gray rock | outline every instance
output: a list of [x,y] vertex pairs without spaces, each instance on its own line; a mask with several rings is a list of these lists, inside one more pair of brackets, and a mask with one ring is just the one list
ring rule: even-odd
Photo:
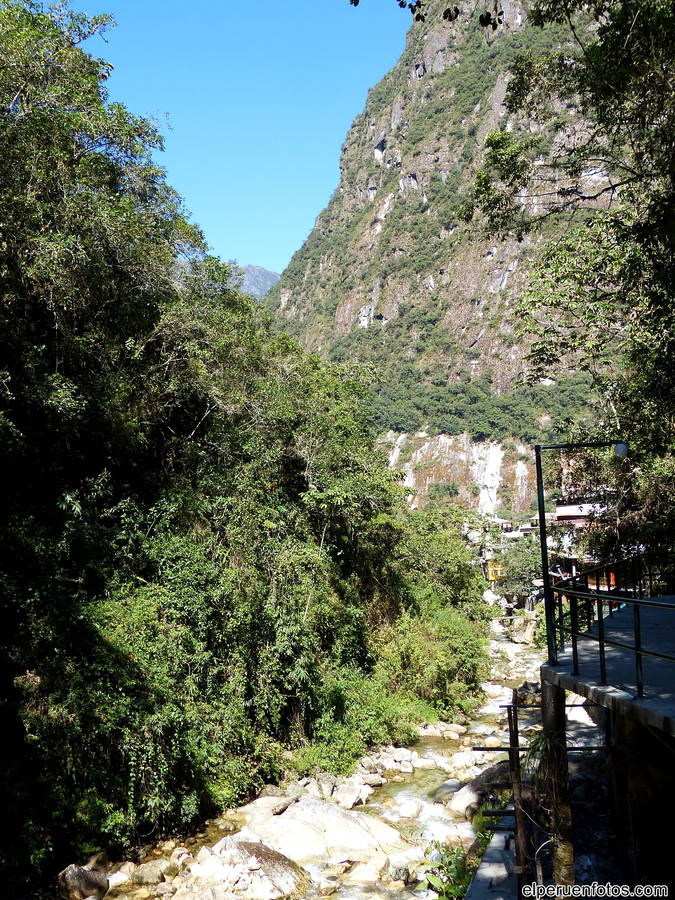
[[173,867],[171,862],[166,859],[157,859],[137,866],[131,876],[132,882],[136,884],[157,884],[162,881],[166,872]]
[[330,896],[337,892],[339,885],[337,878],[323,878],[318,882],[317,889],[318,895],[322,897]]
[[[269,883],[266,887],[268,892],[265,900],[274,900],[281,897],[298,897],[309,889],[311,880],[307,872],[289,858],[263,844],[237,840],[233,837],[227,837],[213,848],[219,848],[220,852],[232,865],[246,865],[251,873],[255,873],[255,880],[258,888],[255,896],[259,897],[261,888],[265,889],[263,879]],[[251,884],[254,880],[252,876],[243,876],[243,882],[248,877]],[[244,885],[241,878],[237,883],[237,889]]]
[[390,873],[392,880],[396,881],[400,881],[406,884],[410,883],[411,879],[411,875],[410,870],[407,866],[401,866],[394,868],[392,868]]
[[437,788],[433,796],[434,802],[448,802],[456,792],[460,790],[461,785],[460,780],[453,778],[447,780]]
[[69,900],[99,900],[107,894],[109,887],[109,882],[105,873],[93,870],[87,867],[71,864],[58,875],[58,884],[61,895]]
[[173,885],[167,882],[162,882],[155,887],[155,893],[160,896],[167,896],[174,893],[176,889]]
[[386,779],[385,779],[380,775],[376,773],[372,773],[363,776],[363,780],[365,784],[371,787],[377,787],[381,786],[386,783]]
[[341,806],[346,809],[351,809],[355,806],[363,803],[361,790],[362,786],[354,783],[347,782],[338,786],[333,793],[333,799]]
[[415,770],[420,769],[428,769],[437,768],[436,764],[433,759],[418,756],[412,760],[412,765]]
[[401,762],[405,761],[408,762],[413,758],[413,753],[410,749],[406,748],[394,748],[392,755],[393,759],[397,762]]
[[383,850],[395,852],[405,847],[400,835],[394,828],[373,816],[346,810],[334,803],[304,796],[280,816],[271,816],[269,810],[270,798],[261,798],[239,810],[248,822],[239,835],[243,841],[258,841],[301,864],[308,862],[331,860],[367,860],[374,852]]
[[320,796],[323,798],[329,798],[333,793],[337,784],[337,778],[329,773],[321,773],[315,777],[320,790]]
[[279,786],[271,784],[266,784],[261,790],[258,795],[260,797],[266,797],[270,796],[281,797],[285,796],[285,792]]
[[316,778],[310,778],[305,785],[306,791],[310,796],[321,797],[322,795],[321,789],[318,783]]
[[236,894],[232,893],[221,887],[210,887],[197,894],[191,892],[190,898],[194,897],[194,900],[239,900]]
[[286,809],[294,803],[299,799],[299,795],[295,795],[293,796],[284,798],[277,803],[272,806],[271,811],[272,815],[279,815],[286,811]]
[[480,804],[482,800],[483,795],[470,785],[466,785],[451,796],[447,804],[452,811],[469,817],[473,814]]

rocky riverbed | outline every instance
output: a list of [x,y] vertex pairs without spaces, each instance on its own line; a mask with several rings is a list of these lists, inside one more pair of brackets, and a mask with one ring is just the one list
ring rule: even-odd
[[[323,773],[279,786],[267,786],[256,800],[206,823],[205,829],[180,845],[171,840],[159,845],[141,864],[123,863],[110,870],[110,899],[145,900],[162,897],[172,900],[267,900],[283,897],[312,898],[333,895],[340,900],[410,897],[423,869],[424,850],[435,840],[469,849],[476,837],[470,820],[481,798],[481,780],[487,770],[506,758],[505,753],[472,750],[476,744],[494,749],[508,743],[504,703],[510,702],[512,688],[526,681],[536,681],[543,654],[528,644],[512,642],[496,620],[490,647],[492,662],[491,680],[483,685],[487,701],[470,723],[437,723],[420,726],[418,742],[411,748],[383,746],[361,760],[353,775],[345,778]],[[523,717],[523,731],[539,727]]]

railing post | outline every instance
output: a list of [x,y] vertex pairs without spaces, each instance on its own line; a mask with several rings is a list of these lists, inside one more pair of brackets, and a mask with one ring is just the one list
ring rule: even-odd
[[551,814],[553,853],[553,880],[555,884],[574,884],[574,852],[572,843],[571,814],[569,802],[568,770],[566,744],[565,690],[559,686],[542,679],[541,689],[542,719],[543,731],[547,739],[545,746],[543,764],[547,777]]
[[555,623],[555,602],[550,582],[548,559],[545,512],[545,503],[541,454],[541,445],[535,445],[535,457],[540,544],[544,597],[547,638],[548,661],[549,665],[557,665],[557,653]]
[[606,663],[604,637],[604,623],[602,597],[598,596],[597,601],[598,625],[599,651],[600,673],[600,684],[604,685],[607,683],[606,676]]
[[517,691],[513,689],[511,705],[507,707],[509,731],[509,760],[514,802],[516,858],[518,870],[517,875],[517,895],[520,900],[524,897],[523,887],[530,872],[527,833],[527,825],[523,809],[522,782],[519,743],[517,702],[518,702]]
[[644,697],[643,657],[641,651],[642,646],[641,639],[641,632],[640,609],[639,604],[633,604],[634,633],[635,635],[635,658],[637,697],[640,698]]
[[578,656],[577,635],[579,630],[578,625],[578,599],[574,594],[570,598],[571,635],[573,664],[572,675],[579,675],[579,665]]

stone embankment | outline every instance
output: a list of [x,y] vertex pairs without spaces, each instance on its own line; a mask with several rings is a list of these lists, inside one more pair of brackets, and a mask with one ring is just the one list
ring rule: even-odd
[[483,782],[505,779],[504,753],[472,750],[476,744],[495,749],[508,743],[503,705],[511,700],[512,687],[538,675],[541,654],[526,644],[508,641],[499,626],[494,627],[490,650],[493,663],[492,680],[482,685],[487,700],[470,723],[430,723],[419,726],[419,740],[413,748],[388,746],[377,748],[361,760],[352,775],[340,778],[325,772],[277,786],[268,785],[255,800],[206,824],[206,830],[181,846],[170,840],[156,848],[150,859],[138,865],[123,863],[110,873],[110,899],[145,900],[164,897],[173,900],[274,900],[285,897],[386,898],[421,896],[413,891],[423,871],[425,851],[434,840],[468,850],[477,838],[470,821],[486,794]]

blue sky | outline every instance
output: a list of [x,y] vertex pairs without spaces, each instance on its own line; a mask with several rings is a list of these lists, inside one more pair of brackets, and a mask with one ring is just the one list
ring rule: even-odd
[[362,0],[357,9],[344,0],[193,0],[189,3],[172,0],[77,0],[76,7],[90,13],[111,12],[119,23],[105,38],[89,42],[89,51],[110,61],[116,67],[109,83],[111,99],[122,101],[134,112],[158,120],[167,144],[161,160],[168,173],[168,181],[182,194],[192,217],[203,229],[212,248],[220,257],[281,271],[304,240],[338,182],[339,151],[350,124],[363,107],[367,91],[394,64],[402,50],[411,15],[392,0]]

